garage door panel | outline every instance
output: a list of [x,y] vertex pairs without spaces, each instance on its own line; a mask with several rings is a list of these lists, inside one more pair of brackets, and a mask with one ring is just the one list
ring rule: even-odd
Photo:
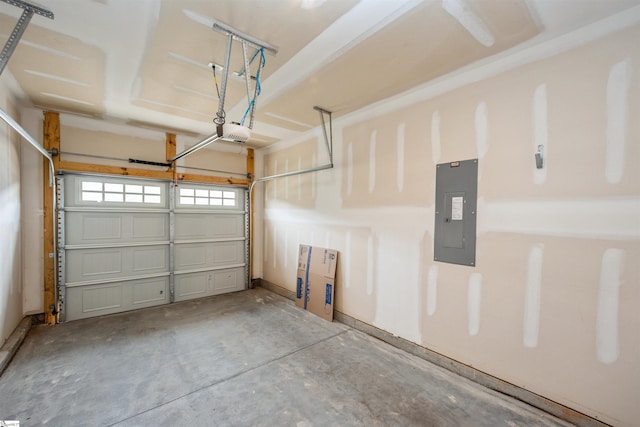
[[119,212],[107,213],[71,211],[65,213],[65,241],[67,245],[133,243],[155,241],[169,241],[169,222],[168,213],[159,213],[147,214],[131,212]]
[[89,279],[95,279],[95,276],[102,277],[106,275],[116,275],[122,273],[122,254],[120,249],[112,249],[108,250],[100,249],[84,252],[70,252],[75,256],[71,256],[67,259],[75,264],[76,257],[81,258],[81,272],[79,276],[75,275],[69,275],[66,277],[79,277]]
[[201,273],[194,273],[186,275],[175,276],[175,300],[179,301],[207,296],[209,292],[209,274],[205,272]]
[[132,302],[134,306],[143,306],[161,304],[168,302],[168,281],[165,277],[160,279],[144,280],[131,282],[133,294]]
[[244,241],[233,241],[229,242],[214,242],[198,243],[180,244],[175,246],[175,271],[177,272],[199,268],[209,268],[232,265],[243,264],[245,255],[244,250]]
[[135,240],[137,239],[152,240],[158,239],[161,240],[168,240],[168,219],[166,215],[132,214],[132,227],[131,238]]
[[195,268],[203,268],[207,266],[207,262],[206,243],[200,244],[183,244],[175,246],[175,269],[179,271],[182,270],[187,270]]
[[80,218],[79,240],[86,241],[109,241],[122,239],[122,218],[116,214],[79,214],[74,212],[69,214],[68,221],[75,221]]
[[181,213],[175,217],[175,240],[218,239],[244,237],[244,214],[193,214]]
[[234,269],[230,270],[220,271],[214,273],[214,278],[213,283],[214,293],[219,293],[228,292],[236,290],[242,290],[244,287],[244,269]]
[[72,287],[66,289],[66,320],[74,320],[119,312],[165,304],[169,303],[169,276],[146,279],[120,282],[107,284]]
[[245,270],[243,266],[237,268],[190,273],[180,274],[176,274],[175,279],[175,301],[181,301],[235,291],[239,291],[245,289]]
[[132,269],[133,273],[152,273],[156,272],[169,271],[168,246],[155,246],[153,247],[140,247],[131,249],[132,253]]
[[169,272],[169,249],[168,245],[143,247],[94,248],[66,250],[66,283],[72,285],[79,283],[90,281],[122,279],[128,277]]
[[122,303],[122,286],[118,283],[117,285],[97,286],[95,287],[81,288],[82,308],[85,313],[101,310],[107,310],[121,307]]

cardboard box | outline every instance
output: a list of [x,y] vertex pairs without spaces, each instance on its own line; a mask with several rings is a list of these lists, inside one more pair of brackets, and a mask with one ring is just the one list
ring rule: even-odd
[[299,249],[296,292],[296,305],[317,315],[329,321],[333,321],[333,312],[335,288],[335,276],[337,261],[337,251],[308,245],[300,245]]

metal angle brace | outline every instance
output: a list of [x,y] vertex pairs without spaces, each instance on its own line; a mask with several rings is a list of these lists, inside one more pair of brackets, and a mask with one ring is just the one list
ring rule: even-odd
[[1,75],[15,49],[28,25],[34,13],[46,17],[50,19],[54,19],[54,14],[47,10],[20,0],[0,0],[8,4],[24,9],[14,28],[0,54],[0,75]]
[[[318,106],[314,106],[313,109],[319,112],[323,133],[324,138],[331,165],[333,163],[333,147],[332,116],[332,112],[322,108]],[[329,137],[327,132],[325,119],[325,115],[328,115],[329,123]]]

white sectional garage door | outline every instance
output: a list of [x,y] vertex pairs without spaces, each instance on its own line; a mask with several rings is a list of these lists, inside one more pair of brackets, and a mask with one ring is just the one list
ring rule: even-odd
[[169,303],[189,299],[246,289],[246,218],[244,189],[181,184],[175,188],[168,182],[83,175],[66,175],[59,190],[59,227],[61,254],[59,273],[59,288],[63,320],[73,320]]
[[179,301],[244,289],[246,281],[246,254],[245,238],[246,232],[244,190],[181,184],[176,190],[176,207],[174,211],[174,267],[175,301]]

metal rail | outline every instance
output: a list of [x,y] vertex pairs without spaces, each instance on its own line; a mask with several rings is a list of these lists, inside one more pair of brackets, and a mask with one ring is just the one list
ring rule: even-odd
[[270,53],[274,55],[277,54],[277,49],[273,46],[267,43],[242,32],[231,27],[219,21],[213,21],[213,29],[219,31],[239,40],[245,41],[251,45],[256,48],[261,48]]
[[0,117],[11,127],[44,156],[49,160],[50,167],[49,182],[50,186],[53,186],[54,182],[54,177],[55,173],[53,159],[50,153],[46,150],[25,130],[7,113],[2,109],[0,107]]
[[212,143],[221,138],[217,133],[216,133],[209,136],[188,149],[187,149],[168,160],[171,163],[204,147]]
[[[250,218],[249,221],[249,233],[248,237],[249,243],[249,254],[248,283],[251,287],[253,258],[253,240],[251,237],[251,231],[253,228],[253,222],[251,217],[252,209],[252,193],[255,185],[260,182],[264,182],[281,178],[322,171],[333,168],[334,166],[333,161],[332,126],[331,112],[320,107],[314,106],[313,108],[320,112],[324,138],[330,163],[324,165],[300,170],[281,173],[254,179],[249,188],[249,196],[248,201],[249,206],[248,213]],[[327,134],[324,116],[327,113],[329,117],[329,134]]]
[[50,19],[54,19],[54,14],[47,10],[20,0],[0,0],[8,4],[24,9],[14,28],[0,54],[0,75],[1,75],[9,60],[20,40],[34,13],[46,17]]

